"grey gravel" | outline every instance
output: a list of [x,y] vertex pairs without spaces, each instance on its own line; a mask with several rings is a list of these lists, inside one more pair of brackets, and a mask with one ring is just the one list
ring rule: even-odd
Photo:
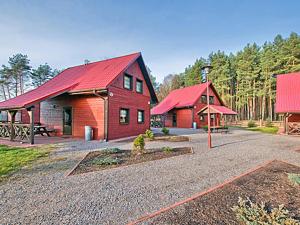
[[[52,155],[53,161],[46,164],[39,164],[32,168],[26,168],[15,175],[12,179],[0,184],[0,224],[125,224],[142,216],[179,201],[240,174],[268,160],[277,159],[285,160],[300,166],[300,153],[293,151],[300,148],[300,137],[295,137],[263,134],[256,132],[235,129],[229,134],[213,134],[213,149],[207,150],[207,137],[205,133],[197,133],[193,130],[174,130],[170,132],[190,135],[192,142],[169,143],[165,142],[155,142],[147,143],[148,148],[164,146],[193,146],[195,154],[191,155],[185,155],[123,167],[107,170],[66,177],[65,175],[89,150],[102,149],[108,146],[119,147],[123,149],[131,148],[131,143],[125,142],[104,143],[94,142],[85,143],[80,141],[61,145]],[[54,161],[59,157],[61,161]]]

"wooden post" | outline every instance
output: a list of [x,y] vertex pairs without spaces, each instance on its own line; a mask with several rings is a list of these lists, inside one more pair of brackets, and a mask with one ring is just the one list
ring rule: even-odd
[[13,126],[15,122],[15,118],[17,111],[8,111],[8,113],[10,117],[10,132],[11,130],[10,135],[10,141],[13,141],[15,137],[15,133],[14,126]]
[[34,115],[33,106],[32,108],[28,108],[27,111],[29,115],[30,121],[30,144],[32,144],[33,146],[34,142]]
[[288,134],[289,132],[289,128],[288,121],[289,115],[287,112],[285,119],[285,133]]

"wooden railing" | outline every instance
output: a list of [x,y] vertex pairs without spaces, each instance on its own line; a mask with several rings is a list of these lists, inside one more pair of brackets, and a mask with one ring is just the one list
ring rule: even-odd
[[300,123],[296,122],[289,122],[288,125],[288,134],[300,135]]
[[14,123],[13,122],[12,127],[10,123],[0,123],[0,138],[10,139],[12,141],[16,140],[19,141],[26,142],[30,142],[31,138],[31,125],[29,124]]

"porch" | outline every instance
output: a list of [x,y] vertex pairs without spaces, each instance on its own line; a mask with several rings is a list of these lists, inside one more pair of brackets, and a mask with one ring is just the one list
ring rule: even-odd
[[283,119],[284,133],[290,135],[300,135],[300,114],[298,113],[287,113],[283,115]]

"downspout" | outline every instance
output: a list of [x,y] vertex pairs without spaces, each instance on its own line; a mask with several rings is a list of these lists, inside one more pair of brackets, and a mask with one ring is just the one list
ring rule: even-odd
[[108,139],[108,97],[104,97],[99,94],[98,94],[96,90],[93,90],[93,94],[98,97],[100,97],[103,101],[104,99],[104,141],[107,141]]

